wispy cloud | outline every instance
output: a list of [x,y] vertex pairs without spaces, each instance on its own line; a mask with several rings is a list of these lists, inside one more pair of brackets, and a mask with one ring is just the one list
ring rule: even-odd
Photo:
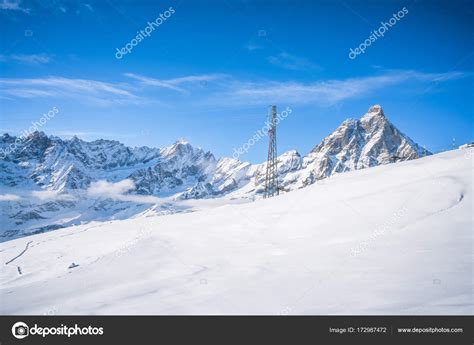
[[4,94],[21,98],[52,97],[56,97],[75,98],[87,102],[92,102],[97,105],[124,104],[140,104],[144,102],[144,99],[136,95],[128,89],[129,85],[117,83],[111,83],[93,80],[81,79],[72,79],[60,77],[49,77],[45,78],[28,79],[14,78],[0,78],[0,91]]
[[260,44],[249,43],[245,46],[245,50],[246,49],[251,52],[252,51],[263,49],[263,46],[259,45]]
[[[153,102],[160,102],[154,97],[150,97],[148,91],[157,87],[161,89],[165,89],[175,91],[182,94],[188,94],[197,87],[201,87],[209,82],[227,77],[219,74],[192,75],[169,79],[158,79],[131,73],[124,74],[129,79],[125,82],[107,82],[89,79],[76,79],[52,76],[41,78],[0,78],[0,98],[24,98],[22,99],[45,97],[72,98],[81,102],[101,106],[132,104],[138,105]],[[140,97],[137,92],[141,92]]]
[[127,193],[135,188],[135,185],[133,181],[129,179],[125,179],[116,183],[109,182],[105,180],[101,180],[96,182],[93,182],[87,191],[88,197],[93,197],[108,198],[121,201],[128,201],[142,203],[155,203],[159,202],[159,198],[152,196],[139,195],[125,194]]
[[24,7],[21,6],[22,1],[20,0],[0,0],[0,10],[17,11],[18,11],[29,14],[31,9]]
[[6,88],[1,90],[5,95],[7,95],[19,98],[28,98],[45,97],[49,97],[57,95],[55,92],[48,91],[44,91],[39,89],[23,88]]
[[32,191],[31,193],[32,197],[36,198],[42,201],[55,200],[71,201],[75,199],[72,195],[61,193],[57,191],[49,190],[45,190],[43,191]]
[[355,78],[323,80],[306,83],[290,81],[288,82],[277,82],[273,81],[259,82],[247,82],[235,81],[231,83],[229,89],[218,94],[217,100],[222,100],[227,104],[268,104],[285,102],[291,104],[309,104],[332,105],[338,102],[369,94],[390,86],[398,85],[412,81],[425,82],[438,82],[457,79],[467,76],[467,73],[461,72],[435,73],[424,73],[413,71],[390,71],[380,75]]
[[[0,10],[16,11],[31,15],[38,14],[39,10],[47,10],[49,15],[63,15],[66,13],[79,16],[83,14],[92,14],[96,12],[94,1],[87,2],[72,0],[50,0],[48,1],[44,0],[40,1],[36,0],[0,0]],[[25,3],[32,6],[31,8],[26,6]]]
[[310,70],[321,69],[321,67],[304,58],[295,56],[290,54],[286,52],[283,52],[276,55],[268,57],[268,62],[275,66],[290,70]]
[[[187,102],[194,102],[227,106],[255,105],[285,102],[289,104],[318,104],[322,106],[334,105],[335,103],[368,95],[389,87],[403,85],[421,85],[434,82],[439,83],[465,77],[471,74],[464,72],[456,71],[444,73],[426,73],[408,70],[384,71],[380,70],[376,75],[342,79],[336,79],[316,80],[311,82],[290,81],[257,81],[237,79],[228,75],[218,74],[191,75],[168,79],[161,79],[126,72],[127,82],[109,82],[87,79],[75,79],[60,77],[51,77],[31,79],[13,78],[0,78],[0,98],[21,98],[25,99],[42,97],[71,98],[83,103],[103,106],[133,104],[138,105],[161,102],[160,99],[166,100],[169,95],[155,91],[172,91],[185,96]],[[199,88],[204,94],[200,93],[198,97],[188,97]],[[213,81],[212,87],[202,88],[207,82]],[[171,106],[176,106],[177,101],[174,97]]]
[[94,8],[89,4],[85,3],[83,4],[89,11],[94,12],[95,12]]
[[49,63],[51,61],[51,57],[46,54],[14,54],[6,56],[4,55],[0,55],[0,61],[5,62],[11,61],[19,63],[34,65],[45,64]]
[[[189,85],[211,81],[223,78],[226,76],[220,74],[198,75],[194,75],[182,77],[171,79],[157,79],[144,76],[132,73],[125,73],[124,75],[128,77],[138,81],[143,85],[148,86],[152,86],[164,88],[176,91],[182,93],[187,93],[189,92],[184,86]],[[180,85],[183,85],[181,88]]]

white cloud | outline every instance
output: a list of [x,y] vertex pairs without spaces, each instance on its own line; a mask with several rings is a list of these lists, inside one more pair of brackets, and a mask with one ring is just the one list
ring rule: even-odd
[[58,95],[58,94],[52,91],[46,91],[38,89],[26,88],[8,88],[1,90],[4,94],[20,98],[25,98],[48,97]]
[[74,197],[71,195],[61,193],[57,191],[51,190],[45,190],[43,191],[32,191],[31,194],[33,197],[38,199],[42,201],[54,200],[58,200],[69,201],[74,200]]
[[228,90],[222,91],[213,99],[230,105],[241,104],[269,104],[273,103],[306,104],[332,105],[338,102],[369,94],[390,86],[398,85],[408,82],[438,82],[462,78],[469,74],[461,72],[433,73],[424,73],[413,71],[389,71],[384,74],[374,76],[344,79],[339,79],[323,80],[306,83],[290,81],[286,82],[277,82],[273,81],[259,82],[247,82],[235,81],[229,84]]
[[179,87],[179,85],[186,85],[207,82],[227,77],[224,75],[219,74],[199,75],[194,75],[182,77],[171,79],[157,79],[144,76],[132,73],[125,73],[124,75],[130,78],[134,79],[138,81],[143,85],[160,87],[173,90],[182,93],[187,93],[188,91],[183,87]]
[[283,52],[275,56],[269,56],[267,61],[273,65],[286,69],[291,70],[309,70],[320,69],[322,68],[315,64],[304,58],[295,56],[290,54],[286,52]]
[[95,12],[93,8],[90,4],[85,3],[83,4],[89,11],[94,12]]
[[112,196],[121,195],[133,189],[134,185],[133,181],[129,179],[125,179],[116,183],[109,182],[105,180],[101,180],[96,182],[93,182],[87,191],[89,196],[111,197]]
[[2,61],[6,61],[10,60],[21,63],[26,64],[34,65],[43,64],[49,63],[51,61],[51,57],[46,54],[11,54],[13,55],[2,57]]
[[130,85],[126,84],[102,82],[102,81],[82,79],[72,79],[60,77],[49,77],[45,78],[33,78],[29,79],[13,78],[0,78],[0,91],[5,94],[22,98],[51,97],[61,97],[74,98],[86,103],[93,102],[98,105],[123,104],[141,104],[146,101],[129,90]]
[[0,0],[0,10],[19,11],[29,14],[30,13],[30,9],[29,8],[25,8],[21,6],[21,0]]
[[11,194],[0,194],[0,201],[16,201],[21,199],[21,197],[17,195]]
[[252,43],[248,43],[245,47],[248,51],[253,51],[262,49],[264,48],[260,45]]
[[95,182],[91,183],[91,186],[88,188],[87,193],[89,197],[95,197],[108,198],[121,201],[129,201],[143,203],[157,203],[159,200],[159,198],[152,196],[148,196],[125,194],[135,188],[134,182],[130,179],[126,179],[115,183],[102,180]]
[[212,86],[204,89],[206,96],[192,99],[188,97],[187,101],[221,106],[262,105],[273,103],[304,104],[318,104],[322,106],[333,105],[341,101],[374,94],[385,88],[397,85],[411,85],[408,83],[438,83],[465,77],[471,74],[457,71],[444,73],[425,73],[407,70],[398,70],[394,71],[380,71],[377,75],[343,79],[316,80],[311,82],[287,81],[257,81],[239,80],[223,74],[190,75],[171,79],[158,79],[126,72],[125,76],[131,79],[127,82],[108,82],[86,79],[73,79],[61,77],[32,78],[28,79],[14,78],[0,78],[0,98],[10,99],[15,97],[24,99],[46,97],[71,98],[79,102],[101,106],[132,104],[137,105],[158,103],[157,95],[153,95],[151,89],[156,88],[172,90],[187,96],[197,87],[201,88],[209,81],[215,81]]

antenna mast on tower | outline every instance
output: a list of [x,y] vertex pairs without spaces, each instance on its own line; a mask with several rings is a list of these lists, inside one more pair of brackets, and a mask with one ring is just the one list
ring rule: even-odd
[[277,163],[277,156],[276,133],[276,117],[277,111],[275,105],[272,105],[269,116],[270,127],[268,131],[269,143],[268,148],[268,152],[265,183],[264,198],[272,197],[279,194],[278,182]]

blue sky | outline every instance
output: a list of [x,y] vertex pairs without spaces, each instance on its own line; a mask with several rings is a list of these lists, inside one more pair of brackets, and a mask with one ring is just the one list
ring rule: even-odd
[[[372,104],[381,104],[387,117],[402,131],[420,144],[435,152],[452,147],[453,137],[457,145],[473,140],[473,78],[474,40],[472,19],[474,11],[473,1],[230,1],[76,1],[48,0],[38,1],[0,0],[1,39],[0,68],[1,131],[18,134],[55,106],[60,112],[41,128],[47,133],[68,138],[75,134],[86,140],[101,138],[115,139],[132,146],[166,146],[181,138],[213,152],[217,157],[230,155],[264,125],[269,104],[275,103],[281,110],[289,106],[293,111],[278,127],[278,152],[295,149],[304,155],[348,117],[359,118]],[[121,59],[116,58],[116,50],[122,48],[170,7],[175,11]],[[355,49],[403,7],[408,12],[354,59],[349,58],[350,48]],[[266,137],[240,159],[260,162],[266,159]]]

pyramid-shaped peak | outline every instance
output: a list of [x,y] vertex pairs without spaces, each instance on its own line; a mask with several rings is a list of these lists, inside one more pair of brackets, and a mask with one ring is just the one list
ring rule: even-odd
[[386,122],[386,119],[383,111],[381,106],[377,104],[372,106],[371,106],[366,114],[364,114],[360,120],[363,126],[366,125],[370,126],[370,127],[376,124],[382,124]]
[[375,115],[373,114],[377,114],[383,116],[384,116],[383,110],[381,106],[382,105],[377,104],[372,106],[371,106],[368,111],[368,114]]

